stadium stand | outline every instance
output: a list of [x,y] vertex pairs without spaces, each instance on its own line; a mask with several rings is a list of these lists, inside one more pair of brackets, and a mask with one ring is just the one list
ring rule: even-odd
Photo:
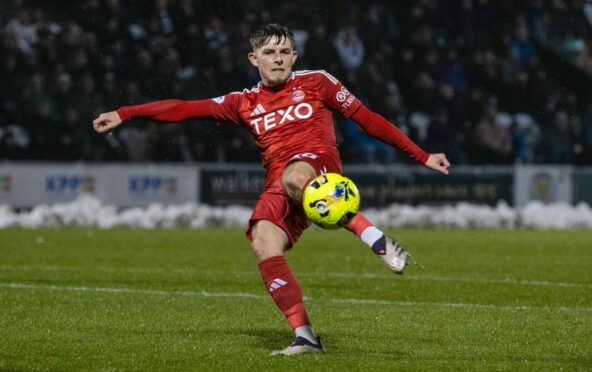
[[[457,2],[426,0],[409,2],[371,1],[307,1],[281,3],[259,0],[221,2],[180,0],[81,0],[64,6],[44,1],[9,0],[0,2],[0,159],[9,160],[176,162],[221,161],[258,161],[258,156],[248,132],[234,127],[202,124],[157,125],[144,122],[131,123],[111,136],[96,136],[89,123],[97,113],[126,105],[173,97],[188,99],[209,98],[257,84],[257,76],[246,60],[248,33],[259,24],[274,21],[293,27],[301,57],[296,69],[326,69],[341,80],[365,103],[397,124],[427,151],[446,152],[455,164],[563,163],[592,164],[592,105],[589,98],[592,79],[591,35],[592,7],[584,1],[543,0],[527,1],[466,0]],[[388,163],[409,161],[377,142],[364,136],[352,123],[338,118],[341,149],[345,162]]]

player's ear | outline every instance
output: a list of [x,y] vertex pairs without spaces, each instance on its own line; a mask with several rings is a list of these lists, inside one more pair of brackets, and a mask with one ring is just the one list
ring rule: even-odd
[[295,50],[293,50],[292,55],[293,61],[292,59],[292,63],[293,65],[296,61],[298,57],[298,52]]
[[250,52],[249,54],[248,52],[248,58],[250,62],[253,66],[258,67],[257,57],[256,56],[254,52]]

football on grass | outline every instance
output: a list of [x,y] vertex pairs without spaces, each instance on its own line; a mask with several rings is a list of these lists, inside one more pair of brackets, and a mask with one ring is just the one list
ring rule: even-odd
[[356,185],[348,178],[336,173],[328,173],[318,176],[310,181],[304,191],[303,198],[303,206],[307,217],[314,223],[325,229],[337,229],[346,226],[357,213],[360,205],[360,196]]

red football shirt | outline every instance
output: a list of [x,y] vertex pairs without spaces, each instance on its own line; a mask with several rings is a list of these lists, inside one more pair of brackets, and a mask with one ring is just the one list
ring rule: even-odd
[[339,157],[336,141],[332,113],[336,110],[346,117],[350,117],[362,103],[353,95],[333,76],[322,70],[314,71],[293,71],[288,81],[279,89],[269,88],[260,83],[252,89],[235,92],[210,100],[209,107],[214,118],[221,121],[229,121],[245,127],[250,130],[262,155],[263,164],[268,182],[280,176],[286,162],[299,153],[307,153],[331,152]]
[[125,106],[116,110],[123,122],[134,118],[144,118],[158,121],[173,122],[191,119],[210,119],[232,122],[245,127],[251,132],[261,152],[266,173],[266,180],[268,184],[279,177],[286,163],[295,155],[305,153],[326,153],[339,160],[332,117],[332,112],[337,111],[346,117],[350,117],[360,125],[366,133],[401,149],[422,164],[426,164],[429,155],[413,142],[402,132],[383,117],[369,110],[336,79],[325,71],[295,71],[282,87],[275,89],[259,84],[252,89],[235,92],[213,99],[189,101],[170,99],[132,106]]

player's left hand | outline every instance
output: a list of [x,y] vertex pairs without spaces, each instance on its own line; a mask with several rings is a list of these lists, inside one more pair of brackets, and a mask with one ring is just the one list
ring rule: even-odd
[[123,122],[116,110],[111,112],[103,113],[93,120],[93,126],[96,131],[103,134],[109,133]]
[[450,167],[450,163],[446,157],[446,155],[442,153],[436,154],[430,154],[428,159],[424,165],[429,168],[440,172],[446,175],[450,174],[449,173],[448,168]]

